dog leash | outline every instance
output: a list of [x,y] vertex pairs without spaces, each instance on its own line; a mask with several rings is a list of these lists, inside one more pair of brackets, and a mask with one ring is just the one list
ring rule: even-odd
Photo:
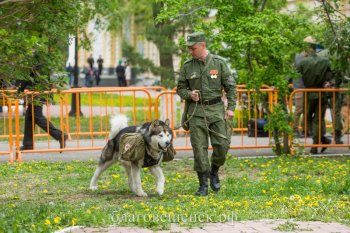
[[[198,92],[201,103],[202,109],[204,115],[204,119],[205,125],[208,131],[213,133],[222,138],[227,139],[227,136],[224,135],[220,133],[210,129],[208,126],[207,119],[205,112],[204,106],[203,105],[203,101],[201,97],[200,91],[196,91]],[[198,102],[197,100],[196,104]]]
[[[204,120],[206,128],[208,131],[213,133],[222,138],[227,139],[227,136],[224,135],[220,133],[210,129],[208,126],[207,118],[205,112],[205,110],[203,104],[203,100],[202,100],[200,91],[197,91],[197,92],[199,96],[200,101],[202,108],[204,116]],[[182,123],[179,127],[174,128],[174,130],[177,130],[181,128],[182,126],[187,124],[194,115],[194,114],[196,111],[197,106],[199,101],[196,101],[195,103],[195,107],[193,111],[186,121]]]
[[181,123],[179,127],[175,127],[174,130],[178,130],[179,129],[188,123],[189,123],[190,119],[194,116],[194,114],[196,111],[196,109],[198,105],[198,100],[195,104],[195,107],[193,111],[190,116],[189,116],[185,122]]

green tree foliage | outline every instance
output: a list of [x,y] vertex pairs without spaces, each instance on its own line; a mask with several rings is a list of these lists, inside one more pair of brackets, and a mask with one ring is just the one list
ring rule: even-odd
[[350,47],[349,48],[350,42],[350,19],[341,11],[343,8],[343,1],[336,0],[332,1],[328,1],[322,0],[319,9],[319,13],[320,17],[327,26],[324,33],[324,43],[325,47],[329,49],[331,56],[332,68],[335,70],[341,71],[343,72],[349,69]]
[[[268,113],[269,117],[274,119],[273,124],[269,124],[269,129],[273,132],[276,149],[276,153],[289,152],[286,134],[283,138],[284,149],[279,138],[282,132],[291,133],[291,128],[287,126],[290,119],[283,96],[289,92],[288,81],[298,76],[293,66],[293,61],[295,54],[301,52],[303,48],[303,38],[310,35],[320,38],[325,29],[325,24],[319,20],[320,16],[325,15],[325,10],[336,9],[337,1],[322,1],[324,5],[323,11],[315,12],[307,9],[300,4],[295,12],[287,12],[285,8],[287,1],[283,0],[268,1],[264,0],[215,0],[211,1],[203,0],[160,0],[165,7],[157,19],[161,21],[171,21],[185,15],[191,18],[191,23],[189,30],[204,30],[209,37],[208,41],[210,50],[227,58],[229,63],[238,71],[238,83],[246,84],[248,88],[256,89],[260,95],[259,100],[267,100],[259,90],[262,84],[266,84],[278,90],[280,98],[272,114],[269,110],[265,101],[263,103]],[[344,26],[342,31],[334,33],[338,36],[335,45],[342,43],[338,52],[345,46],[349,36],[345,31],[349,28]],[[339,30],[347,21],[337,24]],[[215,16],[207,18],[211,12],[215,12]],[[325,2],[333,2],[332,7]],[[343,58],[350,55],[346,54]]]
[[[123,56],[127,58],[132,65],[139,67],[140,71],[148,71],[160,76],[161,78],[162,85],[169,87],[174,87],[175,83],[174,82],[175,77],[173,56],[178,54],[178,47],[175,42],[175,40],[178,34],[183,35],[185,29],[190,22],[186,17],[180,17],[175,20],[163,21],[156,20],[159,16],[161,10],[165,7],[162,2],[154,0],[132,0],[128,1],[118,1],[118,7],[119,11],[110,11],[110,13],[105,12],[102,14],[107,15],[106,19],[110,25],[109,25],[108,29],[116,31],[122,36],[124,41],[123,50]],[[152,62],[148,59],[144,58],[141,52],[137,55],[138,51],[137,50],[135,41],[131,41],[124,32],[125,24],[133,21],[133,23],[136,39],[145,39],[155,44],[159,52],[159,65]]]
[[[47,88],[47,83],[50,74],[59,72],[64,69],[69,41],[69,35],[76,35],[79,29],[83,31],[87,22],[94,17],[95,8],[93,2],[85,0],[69,1],[71,0],[54,0],[50,1],[40,0],[24,0],[20,1],[10,0],[0,1],[0,77],[9,84],[13,84],[16,80],[30,79],[29,75],[35,65],[36,60],[32,58],[35,52],[43,67],[43,71],[40,76],[36,78],[37,86],[37,90],[41,90],[43,86]],[[57,84],[60,80],[52,80],[52,82]]]

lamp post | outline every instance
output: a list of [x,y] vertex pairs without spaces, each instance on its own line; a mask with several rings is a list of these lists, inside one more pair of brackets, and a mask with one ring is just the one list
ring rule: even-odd
[[[79,40],[78,36],[79,34],[77,29],[77,33],[75,37],[75,61],[73,73],[74,75],[73,87],[75,88],[79,88],[79,76],[78,57],[78,40]],[[72,93],[71,108],[70,113],[69,111],[69,116],[76,116],[77,114],[77,109],[82,117],[83,115],[82,111],[81,113],[81,108],[80,93]]]

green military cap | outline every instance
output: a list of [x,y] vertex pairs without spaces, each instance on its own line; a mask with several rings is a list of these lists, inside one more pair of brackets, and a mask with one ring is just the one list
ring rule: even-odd
[[187,46],[192,46],[198,42],[205,42],[205,36],[203,32],[196,32],[192,33],[187,36],[186,45]]

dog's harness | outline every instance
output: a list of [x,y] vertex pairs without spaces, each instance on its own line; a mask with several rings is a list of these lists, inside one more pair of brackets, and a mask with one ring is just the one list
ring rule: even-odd
[[162,160],[164,162],[168,162],[174,159],[176,152],[172,145],[168,147],[166,152],[160,152],[159,157],[156,159],[152,157],[147,149],[145,141],[141,133],[124,133],[120,138],[119,147],[119,151],[122,160],[134,162],[138,161],[143,160],[143,167],[149,167],[153,166],[157,164]]

